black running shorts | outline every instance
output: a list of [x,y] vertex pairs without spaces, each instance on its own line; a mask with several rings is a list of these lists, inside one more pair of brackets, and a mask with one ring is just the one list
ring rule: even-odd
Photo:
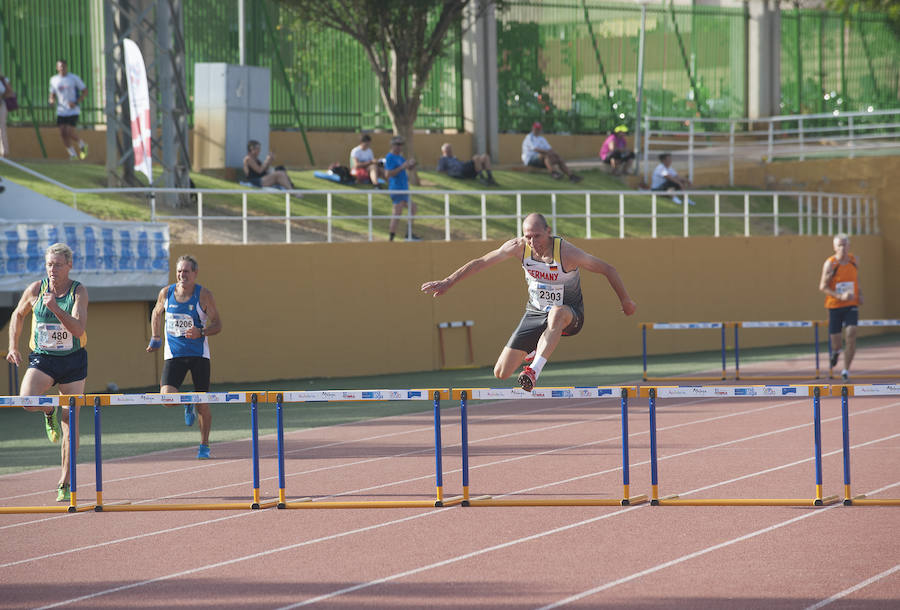
[[[540,337],[547,327],[547,321],[548,313],[526,310],[519,324],[510,337],[507,347],[529,353],[536,349]],[[572,310],[574,317],[572,322],[563,331],[563,336],[572,336],[580,332],[584,322],[584,308],[571,305],[564,305]]]
[[161,381],[162,386],[170,386],[180,389],[188,371],[191,375],[195,392],[208,392],[210,385],[210,359],[199,356],[194,357],[177,357],[165,360]]

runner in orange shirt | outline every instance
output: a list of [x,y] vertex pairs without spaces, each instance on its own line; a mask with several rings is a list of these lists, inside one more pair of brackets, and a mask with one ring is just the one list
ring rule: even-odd
[[858,265],[855,256],[849,252],[849,237],[844,233],[834,236],[833,245],[835,254],[825,261],[819,285],[819,289],[826,295],[825,306],[829,311],[830,361],[831,369],[837,365],[842,347],[842,332],[846,327],[846,340],[844,344],[844,366],[841,376],[844,381],[849,380],[849,371],[855,352],[858,321],[858,309],[863,300],[858,278]]

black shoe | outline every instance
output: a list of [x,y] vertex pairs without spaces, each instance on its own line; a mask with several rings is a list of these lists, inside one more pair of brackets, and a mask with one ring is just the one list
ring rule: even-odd
[[833,368],[837,365],[840,355],[840,350],[835,352],[831,355],[830,364],[831,368]]
[[580,176],[575,174],[573,174],[569,176],[569,180],[574,183],[578,183],[582,181],[584,179]]
[[551,171],[551,177],[554,179],[559,180],[563,178],[563,174],[562,173],[557,171],[553,171],[552,173]]
[[408,241],[422,241],[422,238],[414,234],[410,234]]

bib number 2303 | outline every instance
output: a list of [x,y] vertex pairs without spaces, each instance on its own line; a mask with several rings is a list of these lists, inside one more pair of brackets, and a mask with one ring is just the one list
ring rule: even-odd
[[553,286],[542,284],[538,284],[531,289],[532,304],[542,311],[549,311],[552,307],[562,305],[564,291],[562,287]]

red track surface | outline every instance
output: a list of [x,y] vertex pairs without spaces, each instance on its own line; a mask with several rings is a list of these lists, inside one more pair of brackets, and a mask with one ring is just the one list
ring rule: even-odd
[[[900,507],[655,507],[646,505],[627,507],[457,507],[438,509],[266,510],[0,515],[0,608],[61,607],[86,608],[157,607],[278,608],[303,604],[330,608],[383,607],[460,607],[535,608],[556,604],[569,606],[806,608],[825,602],[831,608],[900,608]],[[757,399],[660,400],[658,404],[659,494],[709,498],[813,498],[812,399]],[[472,496],[619,498],[622,492],[618,401],[552,400],[469,404]],[[348,495],[355,499],[429,499],[434,493],[431,413],[423,404],[423,413],[287,433],[287,497]],[[213,461],[197,463],[190,449],[104,463],[105,502],[232,502],[250,498],[251,476],[247,442],[213,444]],[[900,498],[900,397],[851,399],[853,492]],[[840,400],[826,397],[822,404],[824,493],[843,495]],[[0,505],[36,505],[52,499],[55,469],[0,477]],[[632,495],[650,492],[647,401],[633,399],[630,418]],[[461,492],[458,412],[443,410],[445,494]],[[264,499],[278,495],[273,438],[261,439]],[[93,501],[93,471],[89,456],[81,455],[79,500]]]

